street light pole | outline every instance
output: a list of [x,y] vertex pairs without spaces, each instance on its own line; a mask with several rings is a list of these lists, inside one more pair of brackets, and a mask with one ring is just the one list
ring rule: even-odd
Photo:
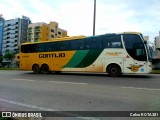
[[94,0],[94,10],[93,23],[93,36],[95,36],[95,28],[96,16],[96,0]]

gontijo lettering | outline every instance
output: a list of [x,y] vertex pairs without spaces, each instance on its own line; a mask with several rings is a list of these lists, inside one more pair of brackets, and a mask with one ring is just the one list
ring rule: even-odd
[[50,54],[39,54],[39,58],[56,58],[65,57],[65,53],[54,53]]

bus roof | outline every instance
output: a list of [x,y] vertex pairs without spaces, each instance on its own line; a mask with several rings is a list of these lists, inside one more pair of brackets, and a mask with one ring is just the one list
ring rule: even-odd
[[82,35],[78,35],[80,36],[76,36],[66,37],[60,38],[50,39],[50,41],[46,41],[36,42],[30,43],[32,42],[26,42],[21,44],[21,45],[28,44],[34,44],[41,43],[52,42],[56,41],[54,42],[60,41],[71,40],[75,39],[86,38],[86,36]]
[[49,42],[55,42],[53,41],[57,42],[60,41],[71,40],[83,38],[92,38],[97,37],[104,36],[108,35],[107,36],[117,35],[128,34],[142,34],[139,32],[124,32],[120,33],[108,33],[100,35],[92,36],[86,36],[82,35],[76,36],[67,37],[59,38],[52,39],[49,41],[34,42],[33,43],[27,42],[21,44],[21,45],[30,44],[44,43]]
[[123,34],[141,34],[141,32],[122,32],[124,33],[120,33]]
[[73,36],[60,38],[52,39],[50,40],[52,41],[57,41],[66,40],[70,40],[82,38],[85,38],[87,36],[81,35],[77,36]]

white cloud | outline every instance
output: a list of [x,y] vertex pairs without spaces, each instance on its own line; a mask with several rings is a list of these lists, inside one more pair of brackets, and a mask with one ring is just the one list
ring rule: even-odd
[[136,29],[134,28],[138,28],[133,24],[130,24],[128,18],[130,18],[134,16],[135,14],[136,13],[132,10],[125,11],[125,10],[127,6],[126,4],[123,4],[115,7],[115,5],[106,5],[100,4],[97,8],[97,29],[99,29],[103,28],[102,30],[104,30],[100,32],[104,32],[104,31],[106,27],[106,32],[114,32],[131,31]]
[[[92,35],[93,21],[93,0],[25,0],[27,1],[21,0],[1,0],[0,9],[0,13],[7,19],[12,19],[15,17],[20,17],[23,15],[28,16],[34,22],[44,22],[48,23],[51,21],[56,21],[59,23],[59,27],[67,30],[70,35]],[[159,7],[160,1],[158,0],[143,0],[139,1],[133,0],[120,0],[122,1],[116,0],[97,0],[96,24],[96,34],[101,34],[113,32],[134,31],[140,31],[146,35],[150,35],[152,40],[157,35],[160,28],[160,23],[159,25],[160,17],[159,13],[160,9],[160,5]]]
[[61,6],[59,9],[59,16],[58,20],[62,26],[64,26],[68,30],[71,35],[77,35],[81,34],[88,35],[92,35],[93,13],[93,4],[92,6],[93,2],[91,0],[85,1],[87,0],[81,0],[77,1],[79,0],[76,1],[71,3],[67,3],[62,5]]

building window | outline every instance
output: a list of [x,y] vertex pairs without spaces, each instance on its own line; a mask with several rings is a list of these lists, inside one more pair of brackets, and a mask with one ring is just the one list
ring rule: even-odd
[[59,35],[61,35],[61,32],[58,32]]
[[51,32],[54,32],[53,28],[52,30],[51,28]]
[[51,35],[51,38],[54,38],[54,35]]

